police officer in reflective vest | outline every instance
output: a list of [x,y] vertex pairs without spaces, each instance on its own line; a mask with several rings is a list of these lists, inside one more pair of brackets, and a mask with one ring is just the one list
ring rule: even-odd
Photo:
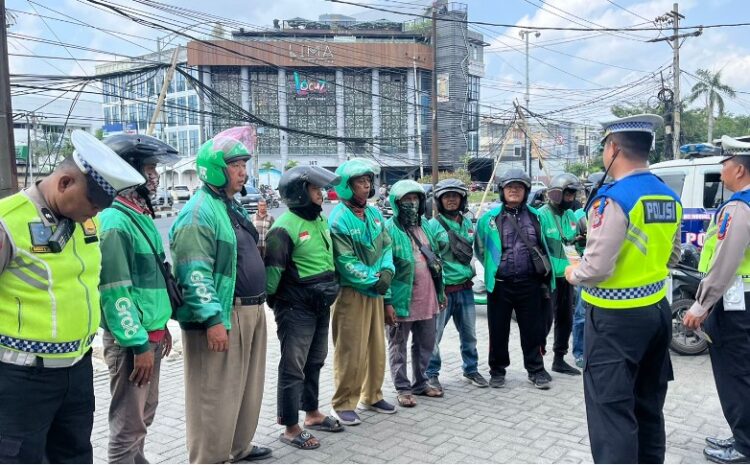
[[90,439],[93,424],[94,402],[93,377],[90,346],[100,323],[99,276],[101,261],[98,240],[98,222],[91,219],[100,211],[109,206],[118,192],[143,184],[145,179],[109,148],[88,133],[78,130],[70,136],[76,151],[58,166],[54,172],[27,190],[0,200],[0,463],[92,463],[93,457]]
[[708,446],[704,450],[705,457],[714,463],[750,463],[750,404],[747,400],[750,395],[750,314],[747,310],[750,303],[750,144],[725,136],[722,139],[722,149],[727,158],[722,161],[721,181],[734,194],[718,211],[708,230],[700,261],[699,269],[707,274],[699,286],[695,302],[685,316],[683,322],[687,328],[696,329],[703,323],[705,332],[709,341],[709,349],[716,386],[723,412],[733,434],[730,439],[706,438]]
[[669,264],[676,264],[679,258],[681,210],[680,199],[666,184],[648,171],[648,156],[657,126],[662,123],[661,117],[654,115],[637,115],[604,124],[604,166],[615,181],[593,192],[587,206],[588,222],[587,246],[580,265],[569,265],[564,272],[570,284],[583,285],[582,298],[586,305],[584,364],[584,391],[592,455],[595,463],[662,463],[665,455],[665,436],[663,410],[668,381],[673,378],[667,346],[671,338],[671,315],[665,285]]

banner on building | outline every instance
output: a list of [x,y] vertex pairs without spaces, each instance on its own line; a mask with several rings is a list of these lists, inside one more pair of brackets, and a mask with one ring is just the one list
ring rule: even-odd
[[439,73],[437,77],[437,103],[444,103],[449,101],[449,73]]

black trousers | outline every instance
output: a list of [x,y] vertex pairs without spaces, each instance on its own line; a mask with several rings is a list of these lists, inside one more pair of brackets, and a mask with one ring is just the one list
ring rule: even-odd
[[81,361],[69,368],[23,367],[0,362],[0,463],[62,463],[93,463],[91,437],[95,404],[91,355],[91,350]]
[[509,351],[508,351],[511,316],[514,308],[519,329],[525,369],[530,374],[544,370],[542,352],[545,336],[545,326],[546,322],[542,299],[545,286],[540,280],[534,278],[520,281],[496,281],[494,291],[488,294],[487,314],[490,344],[488,361],[491,375],[505,375],[506,369],[510,364]]
[[[725,311],[721,298],[712,311],[704,324],[705,331],[714,342],[708,346],[717,390],[724,415],[734,436],[736,450],[750,457],[750,404],[747,400],[750,394],[750,310],[740,311]],[[745,293],[746,308],[750,301],[750,293]]]
[[546,325],[545,338],[548,336],[554,325],[554,337],[553,350],[556,355],[563,355],[567,354],[569,347],[569,341],[572,334],[573,320],[573,313],[575,302],[575,288],[564,278],[557,278],[555,281],[556,289],[552,292],[549,301],[548,311]]
[[293,306],[286,302],[278,301],[274,308],[274,313],[281,350],[278,372],[277,397],[277,409],[278,423],[287,426],[296,425],[299,421],[299,409],[306,412],[317,410],[319,405],[319,376],[328,353],[328,336],[330,317],[330,309],[316,311],[304,306]]
[[644,307],[625,309],[604,309],[586,304],[584,389],[588,426],[592,455],[595,463],[663,463],[665,454],[665,433],[663,408],[669,381],[673,379],[668,347],[671,337],[671,311],[666,298],[655,304]]

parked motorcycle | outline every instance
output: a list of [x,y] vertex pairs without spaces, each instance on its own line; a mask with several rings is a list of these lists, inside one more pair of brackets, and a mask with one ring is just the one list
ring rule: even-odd
[[685,315],[695,301],[695,296],[703,274],[696,269],[698,262],[699,255],[696,248],[690,244],[683,244],[682,249],[680,263],[672,269],[672,301],[671,305],[672,319],[672,338],[670,342],[670,348],[677,353],[683,355],[698,355],[706,351],[708,347],[708,342],[698,334],[684,327],[682,322]]
[[262,195],[263,195],[263,197],[266,201],[269,208],[279,208],[280,204],[278,199],[273,191],[265,191]]

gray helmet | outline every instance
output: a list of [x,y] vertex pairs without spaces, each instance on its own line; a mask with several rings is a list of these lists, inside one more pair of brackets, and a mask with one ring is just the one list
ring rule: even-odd
[[457,193],[462,197],[458,211],[463,212],[466,208],[468,200],[468,189],[462,181],[454,178],[450,178],[441,181],[437,183],[433,194],[434,198],[438,200],[438,209],[441,213],[445,213],[440,198],[444,194],[451,192]]
[[309,205],[311,200],[307,191],[307,187],[311,184],[315,186],[323,188],[330,185],[337,185],[341,180],[340,176],[326,169],[316,166],[297,166],[285,171],[280,180],[278,187],[280,195],[288,207],[303,207]]
[[581,190],[583,186],[579,179],[574,175],[570,173],[563,173],[553,177],[550,184],[549,189],[572,190],[576,191]]
[[146,135],[122,134],[118,134],[106,138],[102,141],[128,163],[140,172],[145,164],[172,164],[178,161],[178,151],[170,145],[154,137]]
[[504,195],[502,189],[509,184],[513,182],[519,182],[525,186],[525,193],[524,202],[527,200],[531,187],[531,178],[524,170],[515,168],[516,169],[511,169],[502,174],[498,179],[498,185],[500,192],[500,200],[505,203]]
[[598,172],[590,174],[587,178],[586,183],[587,184],[592,186],[598,184],[604,176],[606,174],[603,172]]

